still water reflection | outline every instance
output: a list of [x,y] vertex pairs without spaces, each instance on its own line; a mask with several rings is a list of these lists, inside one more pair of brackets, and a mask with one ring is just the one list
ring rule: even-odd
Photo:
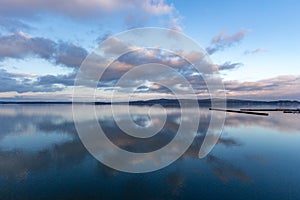
[[[300,115],[273,113],[268,117],[228,114],[222,136],[211,153],[203,159],[198,159],[198,153],[209,123],[210,113],[207,108],[201,108],[201,118],[196,138],[192,145],[182,157],[171,165],[161,170],[144,174],[131,174],[116,171],[107,167],[100,163],[90,155],[79,140],[73,121],[71,105],[0,105],[0,199],[51,199],[58,198],[62,199],[95,198],[110,199],[131,198],[154,199],[254,199],[300,199],[300,156]],[[176,108],[165,108],[168,116],[162,130],[156,135],[147,139],[139,139],[125,134],[116,124],[108,106],[97,106],[97,117],[107,136],[118,146],[131,152],[146,152],[158,149],[170,142],[175,135],[180,123],[180,110]],[[148,127],[155,122],[155,117],[151,120],[148,115],[148,107],[134,107],[132,115],[133,120],[141,127]],[[82,121],[90,121],[90,115],[85,112],[85,104],[82,108]],[[123,111],[121,105],[115,117],[122,121]],[[159,117],[160,111],[155,113]],[[188,112],[193,112],[192,107]]]

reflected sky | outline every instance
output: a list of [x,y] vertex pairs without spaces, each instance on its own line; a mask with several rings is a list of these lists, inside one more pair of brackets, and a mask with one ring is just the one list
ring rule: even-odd
[[[300,198],[299,182],[300,178],[300,160],[298,154],[300,147],[300,124],[298,123],[300,115],[273,113],[268,117],[254,116],[238,114],[228,114],[222,135],[212,152],[203,159],[198,159],[198,153],[209,124],[210,112],[207,108],[200,108],[201,115],[197,135],[192,145],[181,158],[166,168],[154,172],[143,174],[130,174],[117,171],[107,167],[99,162],[89,154],[80,141],[76,131],[72,116],[72,107],[68,105],[0,105],[0,198],[44,198],[48,199],[59,198],[69,199],[76,198],[103,198],[107,199],[120,198],[167,199],[171,198],[182,199],[199,197],[206,199],[226,197],[231,199],[272,198],[285,198],[296,199]],[[109,106],[96,106],[96,113],[98,120],[109,139],[115,144],[124,149],[134,152],[146,152],[161,148],[173,139],[180,123],[180,109],[176,108],[156,109],[150,119],[148,114],[149,106],[132,106],[131,112],[133,120],[138,126],[145,127],[155,126],[156,121],[165,111],[167,115],[166,122],[159,133],[146,139],[136,138],[126,134],[116,125]],[[91,121],[91,115],[85,112],[87,105],[82,105],[82,123]],[[116,120],[122,121],[126,111],[120,106],[115,114]],[[188,112],[193,113],[193,109],[189,108]]]

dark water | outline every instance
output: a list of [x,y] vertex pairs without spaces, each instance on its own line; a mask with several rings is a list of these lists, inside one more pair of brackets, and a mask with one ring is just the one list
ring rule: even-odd
[[[268,117],[254,116],[239,114],[228,114],[221,138],[210,154],[202,159],[198,159],[198,152],[208,125],[210,114],[207,108],[201,108],[203,114],[199,125],[198,135],[191,147],[180,159],[167,167],[157,171],[143,174],[132,174],[117,171],[103,165],[90,155],[80,141],[75,128],[72,115],[72,107],[68,105],[1,105],[0,114],[0,199],[145,199],[300,199],[300,115],[273,113]],[[108,106],[97,106],[97,114],[99,121],[109,138],[116,144],[124,149],[139,152],[145,152],[157,149],[171,141],[178,128],[178,123],[177,119],[180,115],[180,110],[176,108],[167,108],[168,118],[161,135],[152,138],[147,142],[131,138],[122,133],[113,120]],[[135,107],[134,121],[141,126],[146,126],[150,123],[146,113],[147,107]],[[82,105],[82,120],[89,121],[89,114],[84,112],[86,107]],[[117,117],[122,117],[122,107],[116,114]]]

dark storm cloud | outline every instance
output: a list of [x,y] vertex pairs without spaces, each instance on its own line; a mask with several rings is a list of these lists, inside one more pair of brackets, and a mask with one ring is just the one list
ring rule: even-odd
[[242,41],[249,31],[250,30],[243,30],[231,35],[227,35],[225,31],[222,31],[212,39],[211,44],[211,46],[207,47],[206,50],[210,55],[216,53],[217,51],[221,51],[225,50],[225,49],[233,46]]
[[9,35],[0,35],[0,59],[11,58],[22,59],[29,56],[39,57],[48,61],[56,64],[60,64],[64,66],[74,68],[78,68],[87,55],[87,51],[81,47],[75,45],[70,43],[62,42],[55,42],[49,39],[38,37],[32,37],[22,32]]

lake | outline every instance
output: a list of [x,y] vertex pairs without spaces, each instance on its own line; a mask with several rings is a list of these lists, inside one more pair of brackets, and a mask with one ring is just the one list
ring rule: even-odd
[[[86,149],[80,140],[75,127],[72,112],[72,105],[0,105],[0,199],[80,199],[156,199],[300,199],[300,114],[286,114],[279,112],[271,112],[269,117],[228,113],[223,130],[218,142],[211,152],[204,158],[200,159],[198,153],[209,124],[210,112],[206,107],[200,108],[201,114],[197,135],[191,146],[180,158],[170,165],[157,171],[146,173],[129,173],[117,171],[106,166],[94,158]],[[97,105],[95,113],[102,128],[109,139],[124,150],[136,152],[147,152],[156,150],[169,143],[175,137],[180,121],[180,108],[164,108],[167,115],[166,123],[157,135],[144,139],[127,136],[117,125],[111,113],[109,105]],[[132,106],[132,119],[141,127],[151,126],[151,120],[148,115],[149,106]],[[93,105],[83,105],[79,107],[82,114],[80,120],[88,122],[92,113],[86,113],[87,107]],[[124,112],[121,104],[113,116],[121,120]],[[161,113],[157,111],[155,116],[159,119]],[[193,108],[189,108],[189,112],[193,112]]]

